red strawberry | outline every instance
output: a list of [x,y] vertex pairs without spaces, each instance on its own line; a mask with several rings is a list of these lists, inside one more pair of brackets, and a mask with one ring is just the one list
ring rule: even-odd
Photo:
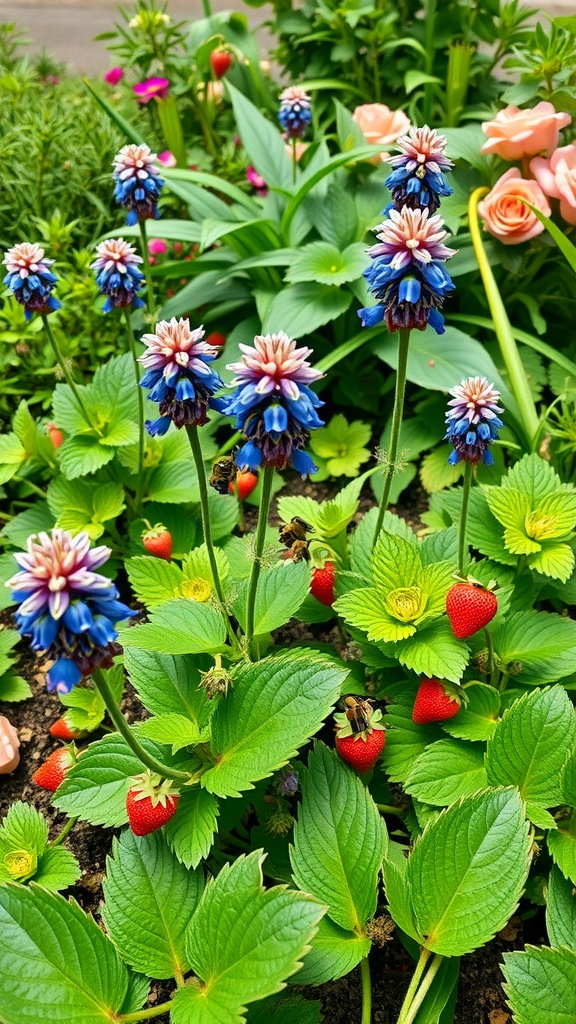
[[205,342],[210,345],[216,347],[223,347],[226,342],[226,336],[219,332],[212,332],[205,338]]
[[229,488],[230,493],[235,493],[235,488],[239,499],[244,500],[249,497],[256,487],[258,482],[257,474],[247,471],[238,474],[234,483],[230,483]]
[[57,789],[64,779],[68,770],[76,761],[76,753],[73,743],[69,746],[60,748],[53,752],[32,776],[34,782],[39,786],[53,792]]
[[370,731],[366,731],[355,735],[339,736],[337,731],[335,739],[336,749],[341,759],[347,763],[359,773],[364,773],[372,770],[385,745],[385,733],[382,729]]
[[460,709],[461,699],[456,692],[456,688],[451,686],[436,679],[423,679],[418,690],[413,708],[412,717],[413,722],[417,724],[425,724],[448,720],[454,717]]
[[226,50],[214,50],[210,55],[210,61],[213,73],[217,79],[221,79],[228,71],[232,64],[232,57]]
[[63,716],[53,723],[49,730],[51,735],[59,739],[66,741],[81,739],[86,735],[86,731],[82,730],[72,730]]
[[327,606],[331,606],[335,600],[334,590],[335,574],[334,562],[326,562],[323,568],[313,568],[310,592],[320,603]]
[[172,554],[172,537],[168,529],[162,523],[158,523],[153,527],[149,528],[143,532],[141,538],[144,546],[149,553],[165,560],[170,561]]
[[138,836],[144,836],[159,829],[169,821],[176,811],[179,799],[179,792],[174,789],[170,780],[164,779],[159,775],[147,770],[143,773],[133,778],[134,785],[127,791],[126,806],[130,827],[133,833]]
[[458,583],[451,587],[446,598],[446,610],[455,636],[460,639],[466,639],[485,627],[494,617],[498,609],[497,598],[493,592],[475,584],[467,583]]
[[62,431],[57,427],[55,423],[51,422],[46,424],[46,430],[53,444],[55,449],[59,448],[64,442],[64,437]]

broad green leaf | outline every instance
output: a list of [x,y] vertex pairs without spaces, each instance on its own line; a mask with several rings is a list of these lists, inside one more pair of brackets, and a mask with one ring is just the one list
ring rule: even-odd
[[354,243],[343,249],[323,241],[315,241],[301,248],[287,270],[285,280],[290,283],[317,281],[321,284],[339,286],[358,279],[367,265],[366,249],[362,243]]
[[131,353],[126,353],[109,360],[97,369],[93,379],[91,389],[93,401],[99,417],[106,424],[115,424],[128,421],[136,424],[138,417],[138,395],[135,383],[134,368]]
[[501,661],[502,671],[512,668],[512,674],[518,676],[520,681],[531,684],[551,682],[571,674],[574,670],[576,654],[576,622],[570,618],[542,611],[531,610],[513,613],[493,633],[494,647]]
[[10,433],[0,436],[0,485],[11,479],[28,457],[28,453],[23,446],[15,433]]
[[64,442],[59,450],[60,464],[64,476],[69,480],[73,480],[79,477],[92,474],[107,464],[114,458],[115,452],[113,447],[107,447],[100,444],[98,437],[90,435],[81,435],[69,438]]
[[310,897],[279,886],[266,891],[262,887],[262,851],[257,851],[246,857],[242,856],[233,864],[224,866],[217,877],[208,882],[187,933],[187,955],[192,968],[199,980],[199,985],[180,988],[175,995],[171,1017],[174,1024],[237,1024],[243,1022],[246,1004],[282,990],[286,979],[297,971],[315,933],[324,911],[323,906]]
[[29,804],[17,800],[9,809],[0,828],[0,882],[11,881],[23,882],[36,875],[39,861],[47,846],[48,832],[48,825],[42,814]]
[[[447,325],[444,335],[438,337],[430,326],[423,332],[412,332],[408,361],[407,377],[410,381],[428,389],[447,391],[454,386],[454,382],[472,376],[486,376],[500,391],[507,409],[514,407],[514,403],[493,361],[482,344],[456,328]],[[374,353],[396,370],[398,359],[398,343],[396,334],[382,337]]]
[[135,837],[130,830],[125,830],[118,839],[113,840],[112,855],[107,858],[107,874],[103,884],[104,902],[101,912],[106,929],[125,961],[138,971],[152,978],[164,979],[183,976],[190,969],[185,954],[185,933],[202,892],[203,877],[201,872],[187,870],[170,851],[162,834],[157,832],[145,837]]
[[346,975],[369,954],[372,942],[366,936],[342,929],[326,915],[321,921],[316,935],[312,941],[312,948],[305,956],[303,966],[297,976],[298,985],[319,985]]
[[504,984],[507,1000],[513,1012],[515,1024],[572,1024],[576,1019],[576,954],[566,949],[558,950],[528,945],[523,952],[504,953],[502,970],[506,980]]
[[201,741],[202,735],[195,722],[182,715],[171,713],[151,717],[139,725],[139,734],[155,741],[172,747],[172,754],[185,747],[195,745]]
[[289,285],[278,292],[273,299],[266,313],[262,328],[262,332],[271,333],[283,330],[291,336],[305,337],[331,321],[336,319],[348,309],[353,299],[352,292],[333,286],[308,282]]
[[486,766],[488,780],[491,785],[517,785],[525,802],[544,808],[555,806],[562,801],[561,772],[566,756],[576,740],[576,714],[564,689],[560,685],[548,689],[532,691],[513,703],[504,713],[487,747]]
[[415,920],[424,946],[436,953],[447,956],[460,956],[485,944],[509,920],[517,906],[529,869],[532,843],[520,796],[515,789],[485,790],[454,804],[429,823],[415,845],[408,863],[407,876],[410,883]]
[[[386,897],[390,914],[397,925],[408,935],[420,942],[417,927],[415,922],[412,901],[411,883],[407,873],[407,862],[403,865],[394,860],[385,858],[383,865],[383,874]],[[391,843],[390,848],[391,852],[395,844]]]
[[404,783],[409,774],[416,759],[431,744],[442,737],[442,732],[439,726],[433,724],[427,725],[418,725],[412,721],[412,706],[415,696],[415,688],[410,705],[394,703],[388,706],[386,717],[387,730],[386,735],[386,743],[382,758],[383,765],[391,781]]
[[467,704],[462,706],[455,718],[442,723],[443,729],[453,737],[473,741],[487,741],[493,734],[497,724],[500,707],[500,695],[495,688],[485,683],[475,682],[466,685],[465,692],[468,699]]
[[54,805],[70,816],[75,816],[94,825],[117,827],[126,823],[127,819],[125,804],[131,777],[143,771],[141,763],[119,734],[112,733],[90,744],[80,755],[77,762],[68,772],[53,799]]
[[128,988],[128,973],[114,946],[91,917],[85,915],[77,903],[32,885],[20,886],[0,886],[0,931],[2,935],[2,956],[0,960],[0,1016],[6,1024],[38,1024],[39,1010],[52,1021],[64,1024],[107,1024],[114,1021],[123,1004]]
[[82,874],[79,863],[73,853],[61,846],[46,849],[39,859],[33,882],[49,890],[58,891],[63,890],[75,884]]
[[557,821],[557,831],[550,830],[547,834],[547,842],[549,851],[555,863],[566,878],[571,880],[576,886],[576,812],[572,811],[570,818]]
[[451,739],[445,739],[430,745],[417,759],[405,783],[406,791],[420,800],[435,806],[446,806],[453,803],[462,796],[470,795],[487,785],[483,750]]
[[104,533],[104,523],[119,516],[124,508],[124,494],[122,485],[118,483],[95,484],[84,481],[69,482],[62,477],[56,477],[49,486],[47,497],[50,510],[56,518],[59,527],[76,533],[85,530],[94,541]]
[[[262,572],[259,579],[254,612],[254,634],[259,635],[267,633],[282,626],[296,613],[310,591],[310,569],[306,561],[298,562],[288,561],[279,564]],[[237,586],[237,595],[232,604],[232,612],[245,630],[246,624],[246,602],[248,587],[248,581]]]
[[10,673],[6,673],[0,677],[0,701],[7,702],[16,702],[27,699],[32,696],[32,691],[29,684],[23,677]]
[[236,127],[251,163],[264,178],[269,187],[290,189],[292,185],[292,163],[285,150],[285,145],[279,129],[274,125],[239,91],[227,81],[227,86],[233,106]]
[[405,667],[420,675],[430,678],[435,677],[458,683],[468,662],[468,652],[465,644],[455,638],[448,622],[442,620],[426,626],[411,637],[393,644],[378,644],[383,653],[395,658]]
[[249,1008],[246,1020],[248,1024],[322,1024],[323,1019],[320,1002],[299,996],[282,994],[278,996],[273,996],[261,1001]]
[[253,665],[239,666],[233,670],[233,684],[225,701],[220,702],[212,718],[211,749],[217,760],[215,765],[202,775],[202,785],[217,796],[237,796],[244,790],[252,789],[255,781],[267,777],[290,760],[301,746],[316,732],[333,707],[341,692],[341,686],[347,674],[325,658],[312,652],[294,649],[279,656],[268,657]]
[[[43,501],[39,501],[30,508],[19,514],[4,526],[2,533],[2,538],[7,540],[16,547],[25,549],[29,536],[45,530],[51,530],[55,523],[55,518],[49,509],[48,504]],[[9,575],[17,571],[17,567],[14,562],[14,568]]]
[[161,558],[144,556],[137,556],[126,561],[125,565],[129,580],[137,598],[149,608],[165,603],[174,598],[183,596],[180,590],[184,581],[184,574],[176,563]]
[[327,905],[330,918],[345,931],[363,934],[367,921],[375,914],[377,899],[377,880],[387,843],[385,825],[368,790],[354,772],[344,765],[336,753],[319,743],[309,757],[308,767],[301,775],[302,799],[294,832],[294,845],[291,858],[295,882],[303,890],[311,893]]
[[176,599],[159,606],[152,612],[148,623],[121,630],[118,639],[122,647],[138,647],[145,650],[174,655],[216,651],[224,645],[226,638],[226,632],[222,615],[219,610],[189,599]]
[[[188,553],[183,561],[182,567],[184,575],[187,580],[201,579],[207,581],[213,586],[213,577],[206,545],[202,544],[201,546],[195,548]],[[223,582],[227,577],[229,572],[229,565],[226,555],[221,548],[215,547],[214,553],[220,578]]]
[[[87,422],[79,408],[69,385],[62,383],[57,383],[54,389],[53,396],[53,419],[66,434],[72,435],[83,434],[91,430],[91,423]],[[90,386],[76,384],[76,389],[89,415],[93,412]]]
[[570,880],[566,879],[558,867],[553,866],[550,874],[546,899],[546,926],[549,939],[552,946],[559,947],[564,946],[576,954],[576,897],[574,891],[574,883]]
[[205,725],[210,716],[212,709],[204,691],[199,686],[201,677],[197,659],[192,656],[175,656],[134,648],[127,648],[124,655],[124,665],[141,700],[147,710],[156,715],[169,714],[183,715],[195,722],[199,730]]
[[214,834],[217,830],[218,800],[204,788],[184,788],[179,802],[177,814],[172,817],[163,830],[167,843],[180,862],[188,868],[196,868],[202,859],[207,857],[211,848]]

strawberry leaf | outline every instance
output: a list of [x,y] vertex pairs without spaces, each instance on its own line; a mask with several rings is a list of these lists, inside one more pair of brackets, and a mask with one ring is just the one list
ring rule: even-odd
[[[296,613],[310,591],[310,569],[306,561],[297,562],[289,561],[278,564],[262,572],[259,581],[254,612],[254,632],[256,636],[268,633],[284,624]],[[235,600],[231,603],[233,613],[244,629],[246,622],[246,604],[248,588],[248,580],[237,583]]]
[[519,681],[531,684],[538,684],[555,681],[573,673],[576,655],[576,622],[569,618],[552,613],[529,610],[512,614],[494,631],[493,640],[495,649],[500,659],[502,671],[512,670],[511,674],[517,676]]
[[442,723],[443,730],[453,737],[473,741],[484,741],[489,739],[493,734],[496,727],[500,705],[500,695],[495,688],[479,681],[466,685],[465,690],[468,700],[465,706],[463,705],[455,718]]
[[207,857],[211,848],[214,834],[217,830],[218,802],[214,796],[206,790],[195,787],[183,790],[178,806],[177,812],[164,827],[163,832],[170,847],[180,862],[188,868],[196,868],[201,860]]
[[[203,690],[199,688],[201,677],[197,659],[192,656],[176,656],[135,648],[127,648],[124,655],[124,664],[141,701],[152,714],[174,713],[189,718],[201,729],[208,721],[213,709]],[[210,660],[200,661],[200,668],[210,668]]]
[[484,753],[482,749],[450,739],[444,739],[431,745],[417,758],[405,783],[406,791],[421,801],[437,806],[449,806],[462,796],[471,795],[487,785],[484,764]]
[[312,948],[305,956],[303,966],[297,976],[298,985],[318,985],[328,981],[335,980],[347,974],[368,955],[372,942],[365,936],[343,929],[326,915],[320,922],[318,931],[312,942]]
[[167,654],[189,654],[203,652],[214,652],[223,647],[226,637],[226,632],[223,619],[219,610],[183,597],[161,605],[151,613],[149,622],[120,630],[118,640],[125,647],[135,647]]
[[504,987],[508,1002],[513,1012],[515,1024],[561,1024],[576,1019],[576,954],[566,949],[557,950],[544,947],[527,946],[524,952],[504,953],[502,970],[506,980]]
[[550,874],[546,900],[546,926],[549,939],[552,946],[559,947],[564,946],[576,953],[576,899],[574,895],[574,883],[566,878],[557,866],[553,866]]

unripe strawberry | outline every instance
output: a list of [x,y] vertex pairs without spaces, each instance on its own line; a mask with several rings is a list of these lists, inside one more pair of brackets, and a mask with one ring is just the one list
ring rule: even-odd
[[239,499],[244,500],[250,496],[257,486],[258,480],[257,475],[249,471],[238,473],[235,482],[229,483],[229,492],[235,494],[235,488]]
[[498,608],[497,598],[493,592],[472,583],[464,582],[455,584],[448,592],[446,599],[446,610],[455,636],[459,639],[466,639],[485,627],[496,615]]
[[63,781],[69,768],[76,762],[76,753],[73,743],[69,746],[60,748],[53,752],[32,776],[33,781],[39,786],[53,792],[58,788]]
[[82,739],[87,733],[83,730],[72,730],[63,716],[53,723],[49,730],[50,734],[55,737],[62,740],[67,741]]
[[335,567],[333,562],[326,562],[323,568],[313,568],[310,592],[320,603],[326,606],[331,606],[335,600],[334,588],[335,576]]
[[457,714],[461,706],[461,699],[455,688],[436,679],[423,679],[418,690],[413,708],[412,717],[413,722],[417,724],[427,724],[435,722],[447,721]]
[[133,779],[134,784],[128,791],[126,799],[126,807],[130,827],[133,833],[138,836],[144,836],[159,829],[169,821],[176,811],[180,797],[178,791],[174,789],[170,780],[163,779],[158,775],[148,770]]
[[221,79],[228,71],[232,64],[232,57],[226,50],[214,50],[210,55],[210,61],[213,73],[217,79]]
[[46,423],[46,430],[53,444],[55,449],[59,448],[64,442],[64,436],[61,430],[52,422]]
[[143,531],[141,538],[144,546],[149,553],[165,560],[170,561],[172,554],[172,536],[168,529],[162,524],[158,523],[153,527]]

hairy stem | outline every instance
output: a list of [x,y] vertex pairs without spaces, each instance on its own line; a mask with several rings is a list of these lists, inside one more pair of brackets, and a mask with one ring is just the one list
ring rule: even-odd
[[374,547],[380,534],[383,525],[384,517],[388,504],[392,483],[396,469],[396,463],[398,452],[401,427],[403,415],[410,330],[399,330],[398,366],[397,371],[392,426],[383,493],[373,540]]
[[458,570],[461,575],[464,576],[465,560],[467,555],[466,534],[467,516],[470,491],[472,481],[473,465],[467,461],[465,465],[462,495],[458,541]]
[[249,657],[253,659],[254,655],[254,619],[258,582],[261,570],[261,562],[264,546],[270,505],[273,475],[274,471],[273,467],[266,467],[263,474],[262,493],[256,534],[254,559],[251,570],[247,598],[246,621],[246,635]]
[[145,438],[144,413],[144,396],[142,388],[140,386],[140,368],[137,357],[136,345],[128,308],[125,308],[125,315],[129,345],[134,367],[138,398],[139,436],[138,463],[138,481],[136,491],[136,505],[139,510],[141,505],[144,480],[144,460]]
[[361,1024],[371,1024],[372,996],[370,969],[367,955],[360,963],[362,999],[362,1007]]

